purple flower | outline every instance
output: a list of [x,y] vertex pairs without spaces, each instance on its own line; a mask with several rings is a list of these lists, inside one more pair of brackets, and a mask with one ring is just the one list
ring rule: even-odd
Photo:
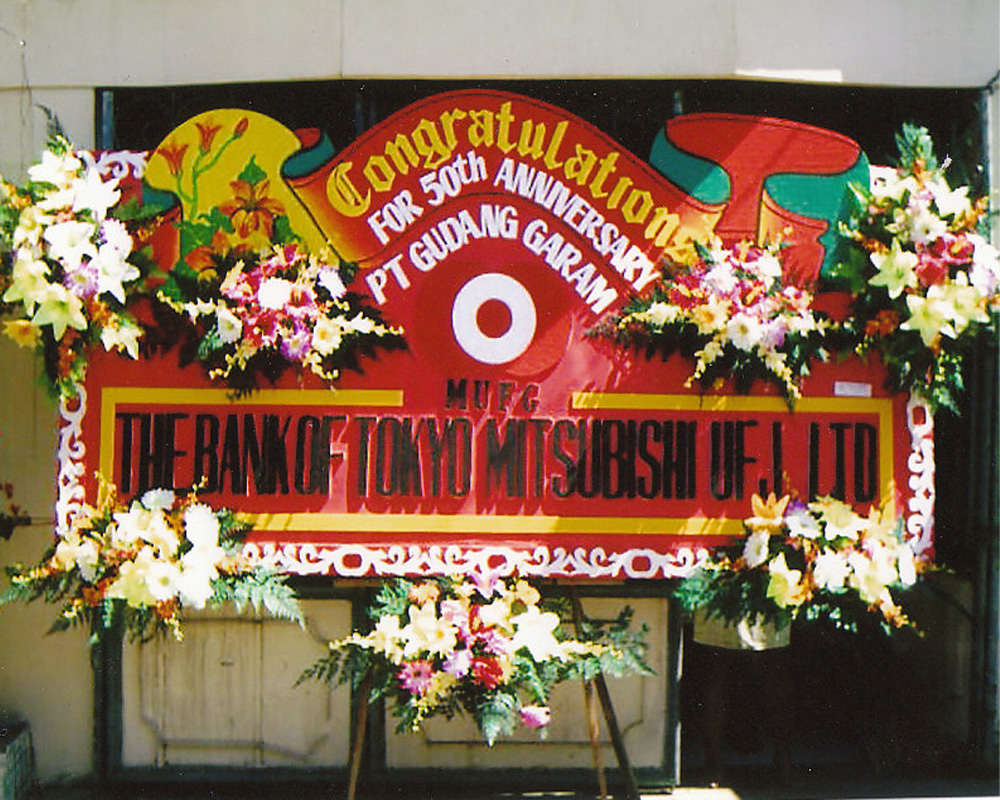
[[302,362],[310,350],[312,336],[310,330],[303,324],[296,322],[291,332],[285,334],[282,338],[280,347],[283,357],[290,362]]

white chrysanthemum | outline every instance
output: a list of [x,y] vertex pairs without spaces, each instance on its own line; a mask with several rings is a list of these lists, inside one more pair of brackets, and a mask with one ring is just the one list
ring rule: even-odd
[[667,323],[673,321],[676,317],[678,311],[677,307],[661,301],[657,301],[652,303],[646,311],[644,315],[649,322],[657,327],[661,328]]
[[169,510],[173,505],[175,501],[175,494],[172,490],[159,488],[149,490],[143,494],[140,501],[145,508],[151,511],[157,510],[164,511]]
[[762,340],[765,330],[761,322],[755,318],[745,313],[737,313],[730,320],[726,327],[727,336],[734,346],[747,352],[752,351]]
[[319,270],[318,277],[318,283],[327,290],[333,299],[337,299],[343,296],[346,292],[346,288],[341,278],[338,270],[334,268],[328,268]]
[[818,520],[804,508],[797,508],[786,515],[785,519],[790,535],[803,538],[812,539],[816,539],[821,534],[821,530]]
[[210,571],[206,571],[195,568],[189,568],[186,564],[180,573],[176,589],[183,604],[202,610],[214,594],[214,589],[211,582],[217,574],[214,569]]
[[816,558],[813,569],[813,574],[818,588],[830,591],[836,591],[843,588],[851,572],[851,568],[846,553],[825,550]]
[[110,218],[105,220],[101,223],[100,232],[103,243],[112,247],[126,256],[131,253],[133,246],[133,241],[125,225],[117,219]]
[[219,542],[220,525],[217,517],[212,509],[207,505],[199,503],[189,506],[184,513],[185,536],[195,548],[211,548],[217,546]]
[[113,546],[122,549],[129,549],[135,542],[144,537],[145,532],[149,525],[151,512],[147,510],[137,503],[133,503],[126,512],[115,512],[113,516],[115,523],[111,532],[111,539]]
[[221,342],[228,344],[239,340],[242,334],[242,321],[228,307],[220,305],[217,310],[217,318],[216,329]]
[[151,563],[145,575],[145,581],[151,595],[158,602],[163,602],[176,597],[181,577],[181,572],[177,565],[170,561],[156,559]]
[[703,279],[703,283],[709,287],[715,294],[724,295],[729,295],[735,290],[739,282],[731,267],[727,264],[720,264],[706,272]]
[[748,536],[744,546],[743,557],[746,563],[749,568],[754,568],[762,564],[767,560],[769,553],[769,544],[770,534],[767,528],[756,530]]
[[274,310],[280,310],[288,305],[294,286],[293,282],[280,278],[268,278],[263,281],[258,291],[258,301],[263,308]]
[[327,317],[322,317],[316,321],[311,342],[313,349],[323,355],[329,355],[340,347],[343,335],[341,326],[338,321],[334,321]]

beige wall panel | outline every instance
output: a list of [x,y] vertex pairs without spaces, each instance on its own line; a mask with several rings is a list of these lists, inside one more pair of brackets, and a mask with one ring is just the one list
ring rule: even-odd
[[946,4],[929,0],[858,0],[781,2],[777,0],[742,0],[735,4],[734,28],[739,32],[736,73],[794,79],[814,74],[850,84],[875,84],[921,86],[985,86],[1000,70],[1000,4],[992,0],[954,0]]
[[450,0],[414,3],[344,0],[344,62],[346,74],[428,76],[495,75],[563,76],[653,76],[730,73],[737,38],[729,22],[733,16],[734,0],[685,0],[681,2],[538,2],[534,0],[512,0],[502,3],[472,3]]
[[938,0],[684,0],[571,0],[480,2],[448,0],[282,0],[6,0],[0,5],[1,85],[67,86],[146,85],[367,76],[730,76],[761,73],[779,77],[841,73],[845,81],[920,86],[985,85],[997,71],[1000,33],[995,0],[957,0],[944,8]]
[[[3,50],[23,39],[30,82],[36,86],[144,85],[265,80],[337,76],[341,71],[341,12],[338,0],[138,0],[4,0],[0,8],[0,35],[6,39]],[[0,74],[0,82],[22,82],[17,71]]]
[[185,639],[181,644],[164,638],[125,647],[123,663],[123,765],[131,767],[190,764],[252,767],[275,766],[342,766],[347,762],[349,699],[344,689],[331,690],[316,681],[294,687],[301,672],[325,652],[328,641],[349,632],[350,604],[340,601],[310,601],[303,603],[308,619],[306,630],[285,622],[204,614],[191,617],[185,624]]
[[[93,677],[86,631],[82,629],[47,636],[58,610],[40,601],[30,605],[0,607],[0,710],[19,716],[30,723],[38,778],[50,783],[87,774],[91,769],[93,710]],[[51,524],[16,529],[10,541],[0,541],[0,564],[36,562],[51,540]],[[0,586],[5,587],[5,580],[0,577]]]

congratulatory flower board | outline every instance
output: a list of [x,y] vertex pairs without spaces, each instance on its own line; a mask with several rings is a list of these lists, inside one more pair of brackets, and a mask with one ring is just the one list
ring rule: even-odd
[[[890,389],[878,358],[826,361],[828,332],[837,322],[837,297],[820,291],[836,270],[837,221],[853,183],[868,184],[868,163],[855,143],[832,132],[780,120],[702,114],[670,120],[656,137],[647,163],[590,125],[555,107],[505,92],[465,91],[435,96],[401,110],[338,153],[319,131],[292,131],[260,114],[235,110],[209,111],[179,126],[147,157],[141,203],[131,207],[153,301],[133,311],[148,331],[139,361],[96,352],[89,362],[81,402],[66,403],[61,490],[69,498],[98,470],[124,494],[196,486],[203,501],[240,510],[253,522],[247,548],[281,569],[302,574],[422,574],[488,565],[540,576],[631,578],[683,576],[709,548],[741,533],[754,494],[797,492],[805,501],[834,496],[862,511],[885,504],[906,516],[909,535],[930,548],[933,482],[931,425],[926,406]],[[681,342],[664,348],[641,335],[677,323]]]

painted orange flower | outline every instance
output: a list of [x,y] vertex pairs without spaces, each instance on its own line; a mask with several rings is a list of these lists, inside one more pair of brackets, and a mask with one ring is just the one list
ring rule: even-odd
[[156,153],[163,157],[167,162],[169,170],[172,175],[176,175],[180,173],[183,161],[188,145],[175,143],[166,143],[157,149]]
[[262,232],[269,240],[273,231],[274,217],[285,213],[283,205],[278,201],[267,196],[270,181],[265,180],[256,185],[241,179],[230,182],[235,197],[219,207],[222,212],[231,218],[235,229],[241,237],[245,238],[256,232]]
[[212,143],[216,135],[221,129],[222,125],[214,125],[208,122],[200,123],[194,123],[199,131],[200,141],[200,145],[201,152],[206,153],[211,149]]

